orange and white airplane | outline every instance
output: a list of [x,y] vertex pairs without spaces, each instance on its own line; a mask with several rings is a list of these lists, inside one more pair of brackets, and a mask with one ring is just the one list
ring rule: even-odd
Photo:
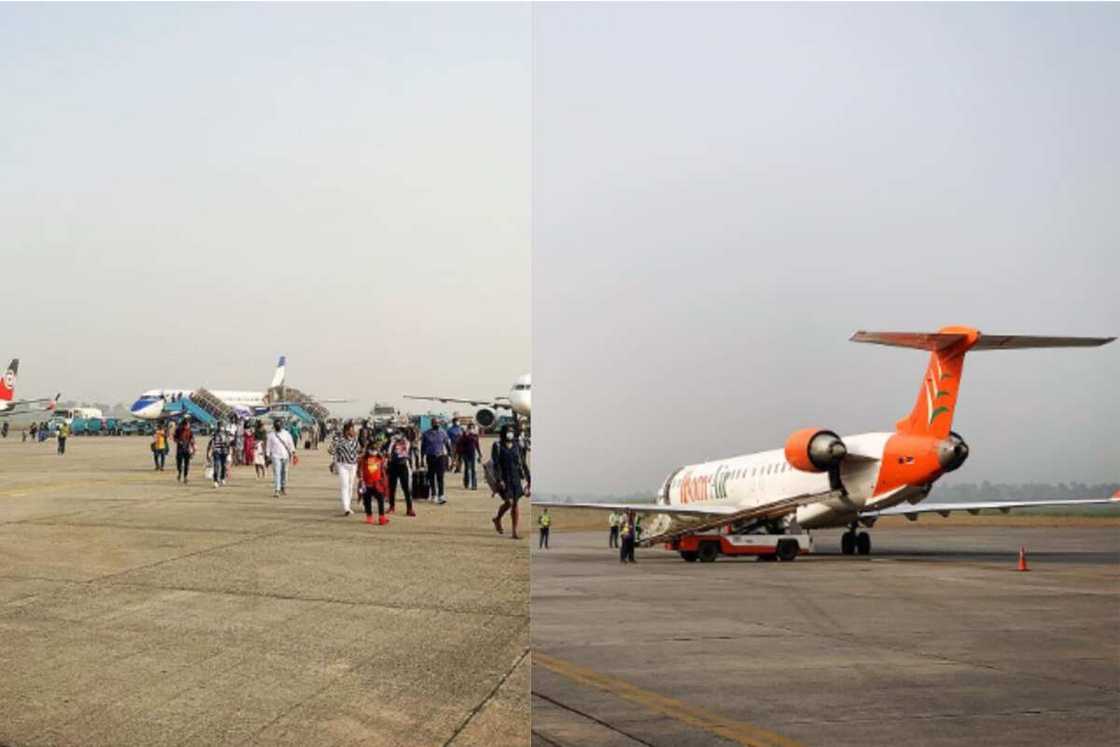
[[47,412],[54,410],[60,394],[52,398],[45,398],[18,400],[14,400],[16,381],[19,365],[19,359],[17,358],[11,361],[0,382],[0,417],[4,417],[38,411]]
[[536,505],[634,511],[654,515],[643,525],[643,546],[691,533],[729,527],[740,532],[786,533],[794,522],[803,529],[850,527],[842,536],[843,554],[870,554],[871,537],[858,526],[871,527],[880,516],[904,515],[912,519],[925,512],[1002,510],[1024,507],[1120,503],[1120,497],[1053,501],[997,501],[921,504],[938,478],[959,468],[970,454],[965,440],[951,429],[960,389],[964,358],[967,351],[1068,347],[1093,347],[1107,344],[1116,338],[988,335],[970,327],[950,326],[933,333],[856,331],[851,341],[927,350],[931,353],[913,410],[895,424],[895,431],[842,436],[824,428],[804,428],[791,433],[783,448],[681,467],[666,477],[653,504],[535,501]]

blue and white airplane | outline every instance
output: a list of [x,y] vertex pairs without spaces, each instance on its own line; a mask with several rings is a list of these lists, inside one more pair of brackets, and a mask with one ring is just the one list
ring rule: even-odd
[[[283,385],[285,379],[286,357],[280,356],[272,381],[268,389],[263,391],[208,390],[228,405],[241,417],[250,417],[267,412],[274,403],[270,401],[270,392]],[[180,388],[161,388],[144,391],[130,407],[131,414],[138,418],[152,420],[164,417],[166,405],[191,396],[195,390]]]

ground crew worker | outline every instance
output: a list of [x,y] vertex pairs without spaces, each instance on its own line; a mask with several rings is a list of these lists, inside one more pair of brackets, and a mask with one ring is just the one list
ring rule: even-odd
[[548,512],[548,508],[544,508],[542,514],[538,517],[539,533],[539,548],[549,549],[549,537],[550,533],[551,517]]
[[616,512],[612,510],[609,515],[608,520],[610,530],[609,541],[609,548],[619,548],[619,533],[620,515]]
[[71,430],[69,423],[64,420],[59,427],[57,436],[58,444],[57,453],[64,456],[65,452],[66,441],[70,434]]
[[636,517],[633,511],[628,511],[622,521],[620,531],[621,539],[620,558],[620,562],[636,562],[634,555],[634,549],[636,538]]

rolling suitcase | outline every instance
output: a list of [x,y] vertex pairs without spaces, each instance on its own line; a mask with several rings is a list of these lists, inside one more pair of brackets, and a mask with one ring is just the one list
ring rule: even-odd
[[428,478],[426,471],[417,469],[412,471],[411,482],[411,489],[413,500],[424,500],[430,498]]

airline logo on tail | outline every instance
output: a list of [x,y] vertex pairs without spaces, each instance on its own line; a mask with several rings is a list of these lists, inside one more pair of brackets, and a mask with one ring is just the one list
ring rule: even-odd
[[8,368],[4,374],[2,382],[0,385],[0,400],[9,401],[13,399],[15,388],[19,362],[18,358],[11,361]]
[[270,385],[270,389],[283,385],[285,379],[286,363],[286,356],[282,355],[279,358],[273,379]]

